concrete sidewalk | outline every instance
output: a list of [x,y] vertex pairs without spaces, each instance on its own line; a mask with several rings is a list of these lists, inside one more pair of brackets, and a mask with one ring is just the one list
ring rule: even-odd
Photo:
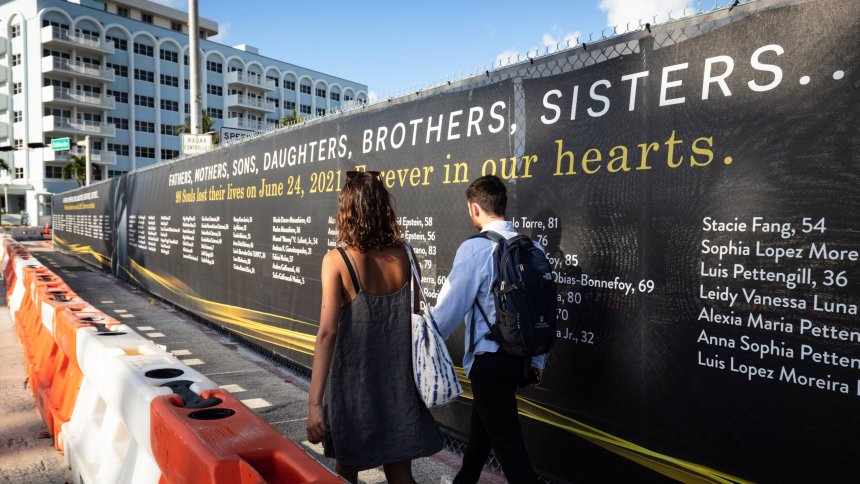
[[[34,396],[29,389],[22,348],[15,332],[14,326],[4,297],[0,297],[0,359],[3,369],[0,373],[0,394],[3,402],[0,406],[0,483],[59,483],[72,482],[71,471],[65,467],[62,454],[56,450],[44,424],[36,408]],[[5,292],[5,288],[0,280],[0,288]]]
[[[304,448],[314,457],[333,470],[334,460],[323,457],[322,446],[307,442],[305,423],[307,414],[308,382],[290,371],[238,345],[236,341],[188,318],[182,313],[108,274],[95,271],[75,258],[53,251],[48,242],[33,242],[25,244],[34,256],[64,279],[71,289],[92,305],[135,329],[142,335],[163,346],[186,364],[193,367],[233,394],[280,432]],[[51,439],[33,440],[32,445],[44,446],[44,458],[9,463],[9,476],[16,476],[31,466],[40,466],[53,473],[46,478],[15,480],[10,478],[0,482],[62,482],[69,479],[67,471],[56,467],[54,462],[62,463],[62,455],[51,448]],[[454,473],[461,460],[460,456],[444,450],[435,456],[413,461],[413,471],[416,481],[421,484],[438,484],[441,475]],[[3,330],[3,361],[15,361],[20,375],[3,376],[4,390],[7,385],[21,387],[26,376],[23,366],[23,357],[12,327],[8,330],[14,343],[6,345],[7,329]],[[21,412],[29,412],[31,425],[42,426],[29,390],[17,390],[28,397],[20,403]],[[360,473],[359,480],[364,483],[385,482],[384,474],[380,468]],[[505,482],[499,474],[485,470],[483,483]],[[6,440],[7,427],[16,426],[0,412],[0,431]],[[17,434],[37,433],[44,430],[43,426],[34,432],[27,429],[16,430]],[[6,476],[6,457],[1,453],[0,467]],[[9,319],[8,310],[3,308],[0,317]]]

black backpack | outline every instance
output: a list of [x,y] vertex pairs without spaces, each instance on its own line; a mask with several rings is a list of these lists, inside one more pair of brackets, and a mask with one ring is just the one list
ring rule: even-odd
[[[477,297],[475,303],[490,331],[486,338],[495,341],[505,352],[518,357],[531,357],[546,354],[553,348],[557,334],[557,292],[552,276],[550,264],[544,252],[537,248],[529,237],[519,234],[507,240],[498,233],[487,231],[469,238],[485,238],[498,243],[492,255],[496,278],[491,287],[496,309],[496,322],[491,326]],[[475,350],[475,311],[473,311],[471,322],[471,352]]]

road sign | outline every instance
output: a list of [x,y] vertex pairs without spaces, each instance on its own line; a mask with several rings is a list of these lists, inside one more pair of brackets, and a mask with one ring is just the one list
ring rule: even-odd
[[183,134],[182,139],[182,153],[185,155],[191,155],[201,153],[212,149],[212,136],[208,134]]
[[57,151],[68,150],[70,149],[70,138],[62,138],[58,139],[51,139],[51,147],[53,151]]
[[243,139],[251,136],[256,132],[253,130],[241,129],[225,127],[220,127],[220,138],[221,142],[230,141],[235,141]]

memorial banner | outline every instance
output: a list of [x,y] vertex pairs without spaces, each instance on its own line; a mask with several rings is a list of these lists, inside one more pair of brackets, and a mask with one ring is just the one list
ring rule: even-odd
[[[503,177],[509,189],[508,219],[547,250],[558,287],[559,334],[541,387],[518,393],[523,427],[532,460],[545,478],[571,482],[851,482],[856,474],[854,435],[860,430],[860,337],[858,260],[860,256],[860,4],[819,0],[788,5],[762,1],[656,28],[487,75],[483,80],[361,113],[347,113],[185,160],[131,173],[110,182],[54,197],[55,243],[261,347],[310,369],[321,299],[321,258],[335,247],[337,198],[348,170],[378,170],[394,196],[403,233],[419,257],[427,297],[434,305],[460,243],[475,232],[465,207],[465,188],[484,173]],[[462,375],[465,393],[457,403],[433,414],[449,431],[467,437],[472,408],[469,381]],[[448,342],[455,363],[463,361],[463,325]]]

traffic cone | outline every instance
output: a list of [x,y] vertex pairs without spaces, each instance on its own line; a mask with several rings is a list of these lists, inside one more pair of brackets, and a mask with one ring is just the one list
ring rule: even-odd
[[44,231],[44,236],[50,237],[51,235],[50,229],[49,227],[49,223],[46,223],[45,232]]

